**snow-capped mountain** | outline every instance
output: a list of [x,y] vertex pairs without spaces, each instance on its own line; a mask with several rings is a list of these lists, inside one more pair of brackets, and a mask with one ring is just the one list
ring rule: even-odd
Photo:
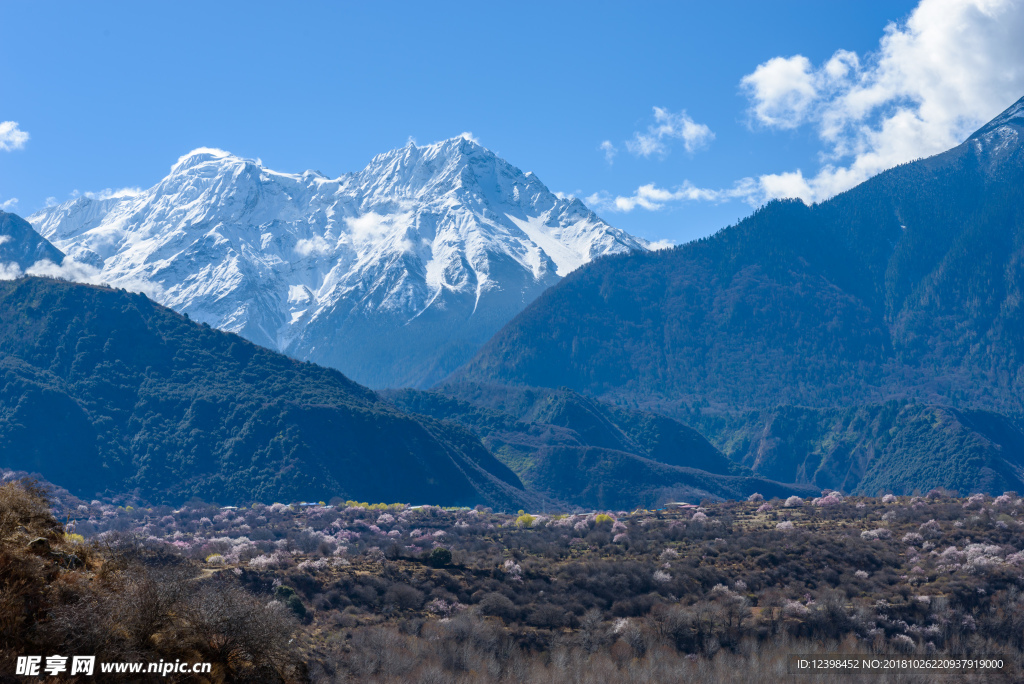
[[522,172],[468,138],[460,137],[425,146],[410,145],[375,157],[363,171],[331,179],[311,170],[301,174],[280,173],[220,150],[201,148],[181,157],[162,181],[141,193],[98,199],[80,197],[28,217],[37,231],[74,260],[94,265],[108,284],[147,282],[161,303],[218,328],[238,333],[259,344],[339,369],[357,381],[375,387],[432,385],[470,357],[487,339],[543,291],[566,274],[597,256],[646,248],[646,243],[606,224],[577,199],[556,197],[533,174]]
[[998,116],[986,124],[969,137],[973,149],[978,156],[980,162],[990,168],[1004,161],[1008,155],[1020,154],[1021,146],[1021,136],[1024,131],[1024,97],[1022,97]]

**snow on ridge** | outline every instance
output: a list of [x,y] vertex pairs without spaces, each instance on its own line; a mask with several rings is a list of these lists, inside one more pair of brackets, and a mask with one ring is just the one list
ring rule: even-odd
[[990,125],[1003,125],[1015,119],[1020,119],[1024,118],[1024,97],[1022,97],[993,120]]
[[[216,148],[196,148],[178,159],[168,176],[140,194],[103,199],[77,198],[27,217],[36,229],[65,253],[96,268],[107,282],[150,280],[160,302],[214,326],[240,334],[260,344],[337,367],[361,380],[358,369],[345,367],[346,359],[374,335],[416,327],[422,347],[456,344],[461,355],[470,351],[556,280],[598,255],[646,249],[646,242],[606,224],[577,199],[555,197],[534,174],[526,174],[465,135],[426,145],[410,145],[375,156],[364,169],[332,180],[314,171],[292,174],[265,169],[260,160],[245,159]],[[378,342],[385,367],[404,355],[412,365],[422,350],[390,350]],[[362,364],[375,364],[373,347]],[[448,364],[459,354],[445,352]]]
[[[184,170],[204,161],[229,158],[242,159],[222,149],[209,147],[198,147],[182,156],[171,166],[171,173],[173,173]],[[250,161],[256,162],[254,160],[245,160]]]
[[[972,134],[967,140],[983,140],[987,143],[992,143],[995,138],[1006,139],[1009,133],[1010,137],[1016,136],[1017,129],[1024,128],[1024,97],[1022,97],[993,119]],[[997,146],[1002,143],[996,142]]]

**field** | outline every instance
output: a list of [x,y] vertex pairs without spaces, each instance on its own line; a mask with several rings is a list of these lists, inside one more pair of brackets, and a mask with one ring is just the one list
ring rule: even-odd
[[[943,681],[1020,681],[1023,672],[1021,650],[1024,639],[1024,535],[1020,521],[1024,500],[1016,496],[954,498],[938,490],[918,497],[853,498],[831,493],[817,499],[729,502],[682,509],[532,514],[347,502],[219,508],[196,501],[177,509],[79,501],[59,490],[48,490],[55,517],[43,516],[42,493],[12,479],[2,489],[5,582],[3,636],[7,654],[42,651],[71,639],[81,651],[116,659],[189,657],[214,663],[214,681],[529,682],[785,681],[789,654],[997,657],[1005,664],[998,673],[947,675]],[[934,675],[843,674],[799,676],[799,681],[934,681]],[[52,539],[52,551],[41,556],[26,547],[33,535]]]

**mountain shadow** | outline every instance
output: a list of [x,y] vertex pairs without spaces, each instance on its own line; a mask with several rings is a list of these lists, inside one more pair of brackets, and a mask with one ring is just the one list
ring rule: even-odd
[[462,505],[484,504],[513,509],[533,501],[517,477],[463,427],[404,414],[337,371],[298,361],[203,325],[156,304],[141,294],[39,278],[0,281],[0,466],[36,472],[80,496],[132,492],[151,502],[179,503],[195,496],[224,503],[332,498]]

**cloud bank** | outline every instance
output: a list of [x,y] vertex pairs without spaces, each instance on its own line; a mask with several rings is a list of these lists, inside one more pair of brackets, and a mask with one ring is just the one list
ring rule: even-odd
[[[742,200],[754,207],[774,198],[797,197],[809,203],[821,201],[850,188],[888,168],[952,148],[1024,94],[1024,3],[1019,0],[922,0],[904,22],[886,25],[877,50],[864,56],[840,49],[818,66],[802,55],[772,57],[741,79],[740,88],[749,101],[748,115],[752,129],[791,130],[811,125],[822,144],[819,169],[808,177],[799,169],[745,178],[726,189],[699,188],[688,181],[670,190],[648,183],[627,196],[612,197],[600,192],[588,198],[597,208],[625,212],[638,208],[656,210],[675,202]],[[643,156],[658,153],[661,140],[654,125],[646,135],[636,134],[629,150]],[[675,115],[656,109],[656,116],[667,117]],[[677,124],[665,123],[668,129],[679,130]]]
[[821,169],[812,177],[804,177],[800,170],[758,177],[762,197],[798,197],[807,201],[820,201],[857,184],[888,168],[953,147],[1024,94],[1024,4],[1016,0],[922,0],[903,24],[891,23],[886,27],[877,51],[862,58],[853,52],[838,50],[823,64],[815,66],[805,56],[774,57],[743,78],[740,86],[749,99],[752,124],[774,129],[792,129],[805,125],[814,126],[823,145]]
[[113,286],[147,295],[150,299],[157,300],[162,291],[159,284],[139,279],[125,279],[114,281],[108,281],[103,279],[99,270],[91,265],[76,261],[72,256],[66,256],[61,264],[57,264],[47,259],[36,262],[23,271],[17,263],[0,264],[0,280],[11,280],[24,276],[41,276],[88,284]]

